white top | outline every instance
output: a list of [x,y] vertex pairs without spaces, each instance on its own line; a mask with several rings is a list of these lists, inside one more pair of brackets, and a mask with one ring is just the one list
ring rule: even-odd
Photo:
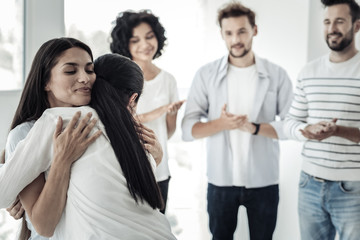
[[[254,99],[256,83],[258,76],[255,64],[245,68],[234,67],[236,66],[229,64],[227,77],[228,79],[228,112],[237,115],[250,115]],[[245,186],[246,182],[246,171],[247,167],[250,138],[251,134],[238,130],[230,130],[229,133],[232,153],[233,155],[233,186]]]
[[[161,106],[175,102],[179,100],[176,81],[174,77],[169,73],[163,70],[153,79],[144,82],[143,92],[138,102],[137,107],[137,114],[141,114],[149,112]],[[163,158],[161,162],[157,167],[156,172],[156,177],[157,181],[162,181],[168,179],[170,175],[169,167],[168,162],[168,155],[167,142],[168,138],[166,120],[166,114],[163,114],[162,116],[150,122],[143,124],[148,127],[154,131],[162,147],[163,151]]]
[[290,109],[284,129],[289,138],[305,141],[303,147],[302,153],[303,163],[302,170],[311,175],[334,181],[360,181],[360,145],[340,137],[331,137],[321,141],[312,140],[308,140],[302,136],[299,130],[305,128],[308,124],[312,124],[322,121],[330,121],[334,118],[338,119],[337,124],[350,127],[360,127],[360,62],[360,52],[347,61],[340,63],[333,63],[329,61],[329,55],[324,56],[311,62],[304,67],[299,76],[296,87],[294,100]]
[[[104,127],[99,120],[93,133],[100,128],[104,134],[97,139],[85,152],[80,159],[73,164],[71,174],[66,205],[60,221],[56,227],[53,239],[132,239],[175,239],[165,216],[157,210],[153,210],[146,202],[142,204],[136,204],[128,190],[125,178],[112,148],[107,138]],[[96,112],[88,106],[79,108],[52,108],[45,111],[43,115],[35,124],[24,140],[20,142],[13,154],[0,170],[0,208],[8,207],[24,187],[31,182],[41,173],[49,170],[52,158],[52,138],[58,117],[62,115],[65,127],[79,109],[84,117],[89,111],[98,119]]]
[[[5,161],[10,157],[15,150],[18,143],[26,137],[28,133],[34,125],[35,121],[28,121],[30,122],[25,122],[17,126],[13,129],[10,132],[8,136],[5,148]],[[43,237],[38,234],[30,221],[29,217],[28,216],[25,211],[25,217],[27,224],[28,229],[31,231],[31,235],[30,239],[33,240],[47,240],[48,238]]]
[[[182,138],[186,141],[193,141],[192,128],[197,122],[206,120],[211,121],[219,118],[224,104],[228,102],[228,54],[222,58],[205,65],[198,70],[195,76],[187,99],[184,117],[182,121]],[[291,104],[292,98],[292,84],[285,70],[277,65],[255,55],[255,63],[258,74],[256,81],[256,97],[253,102],[251,112],[249,115],[249,120],[259,123],[269,123],[275,130],[280,140],[284,139],[283,128],[283,120]],[[279,145],[277,140],[258,135],[251,135],[246,170],[246,182],[245,187],[250,188],[263,187],[279,183]],[[207,160],[207,174],[209,183],[219,186],[232,186],[234,177],[233,172],[234,160],[232,152],[232,146],[229,135],[229,131],[222,131],[206,138]]]

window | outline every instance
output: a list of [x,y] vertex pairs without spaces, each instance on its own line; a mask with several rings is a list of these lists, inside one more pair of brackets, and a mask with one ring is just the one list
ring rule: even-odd
[[23,9],[23,0],[2,0],[1,4],[0,13],[0,90],[12,90],[22,88],[23,78]]

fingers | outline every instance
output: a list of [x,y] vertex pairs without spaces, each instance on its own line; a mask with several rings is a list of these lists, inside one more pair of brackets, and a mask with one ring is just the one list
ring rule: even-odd
[[22,218],[23,214],[24,214],[25,210],[22,205],[20,209],[16,214],[15,213],[14,219],[18,220],[18,219]]
[[58,120],[56,126],[56,127],[53,137],[54,135],[54,139],[55,138],[60,135],[62,131],[63,121],[61,117],[59,115]]
[[177,102],[176,101],[176,105],[175,103],[177,110],[179,110],[183,104],[186,100],[182,100]]
[[5,210],[9,211],[20,202],[19,196],[18,195],[12,205],[8,208]]
[[150,133],[154,133],[155,132],[151,129],[142,124],[139,125],[139,126],[142,131],[145,131]]
[[21,218],[24,212],[24,208],[23,208],[21,203],[18,198],[17,198],[15,202],[12,205],[12,206],[6,209],[12,217],[16,219],[16,220]]
[[142,124],[140,131],[141,129],[141,134],[144,135],[149,136],[147,137],[155,138],[155,133],[152,129],[148,128],[143,125]]
[[[79,121],[81,114],[81,112],[77,112],[73,117],[67,126],[64,131],[72,132],[74,134],[81,137],[86,138],[91,131],[95,126],[97,121],[95,118],[90,121],[92,114],[91,112],[87,113],[85,117]],[[60,127],[60,123],[58,122],[55,132],[59,135],[61,132]],[[62,127],[62,120],[61,122],[61,129]]]
[[153,137],[147,136],[149,135],[142,134],[142,137],[144,141],[148,144],[149,144],[153,145],[155,142],[155,138]]
[[92,143],[99,137],[102,135],[102,131],[100,130],[99,130],[91,136],[87,138],[86,145],[87,146],[88,146]]
[[97,120],[98,119],[94,118],[86,125],[85,125],[81,133],[84,138],[86,138],[88,135],[92,130],[95,127]]
[[75,129],[75,132],[80,133],[78,134],[82,133],[86,126],[88,126],[88,124],[92,116],[92,113],[90,112],[88,113],[87,113],[85,117],[80,121],[78,125]]
[[146,143],[144,145],[145,149],[149,152],[151,152],[153,148],[153,145]]
[[67,129],[74,129],[81,115],[81,112],[79,111],[75,113],[73,117],[69,123],[67,127]]
[[226,107],[227,107],[225,103],[222,108],[222,112],[225,113],[226,113]]

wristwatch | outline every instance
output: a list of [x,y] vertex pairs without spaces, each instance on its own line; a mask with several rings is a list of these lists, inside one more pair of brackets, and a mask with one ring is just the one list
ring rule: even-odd
[[260,124],[259,124],[252,122],[252,123],[255,127],[256,128],[254,133],[251,134],[253,135],[257,135],[259,131],[260,127]]

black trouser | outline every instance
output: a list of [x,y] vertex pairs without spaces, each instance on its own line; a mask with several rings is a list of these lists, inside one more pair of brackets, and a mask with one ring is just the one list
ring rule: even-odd
[[164,208],[161,210],[159,211],[162,212],[164,215],[165,213],[167,200],[168,194],[168,189],[169,185],[170,177],[169,178],[163,181],[157,182],[158,185],[162,196],[163,198],[164,204]]

